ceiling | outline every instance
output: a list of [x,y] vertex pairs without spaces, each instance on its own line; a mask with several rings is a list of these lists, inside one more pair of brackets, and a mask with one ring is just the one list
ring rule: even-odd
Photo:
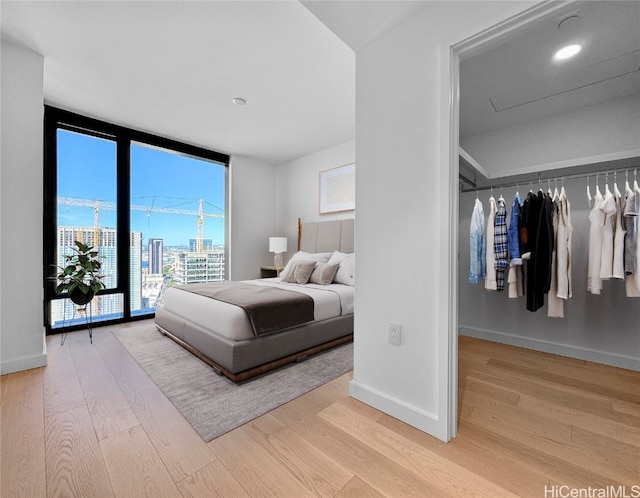
[[351,48],[356,52],[378,36],[403,22],[428,6],[432,2],[417,0],[402,1],[394,0],[377,0],[373,1],[353,0],[327,1],[309,0],[301,0],[302,4],[309,10]]
[[[108,121],[232,154],[244,155],[270,164],[279,164],[355,138],[355,51],[430,5],[425,1],[195,1],[131,2],[1,1],[1,38],[27,47],[45,56],[44,102]],[[461,62],[461,137],[484,133],[534,119],[639,92],[640,42],[640,1],[576,2]],[[566,41],[580,39],[586,46],[578,57],[561,65],[551,63],[551,54]],[[571,14],[579,17],[558,29],[558,23]],[[231,103],[234,97],[246,98],[247,104],[239,107]]]
[[[640,1],[587,1],[573,3],[557,11],[552,15],[511,35],[501,43],[460,62],[460,134],[462,138],[501,129],[530,120],[637,94],[640,90]],[[553,54],[560,48],[570,43],[580,43],[584,47],[576,57],[560,62],[553,62]]]
[[[351,49],[297,1],[197,1],[137,2],[1,1],[1,26],[3,39],[28,47],[45,57],[44,95],[46,103],[94,117],[228,153],[244,155],[273,165],[355,139],[355,55]],[[238,106],[231,103],[234,96],[246,99],[247,105]]]
[[[426,1],[195,1],[130,2],[4,1],[0,2],[2,38],[27,47],[45,56],[44,102],[93,117],[232,154],[238,154],[276,165],[355,138],[355,50],[428,5]],[[239,107],[231,103],[234,97],[244,98],[248,104]]]

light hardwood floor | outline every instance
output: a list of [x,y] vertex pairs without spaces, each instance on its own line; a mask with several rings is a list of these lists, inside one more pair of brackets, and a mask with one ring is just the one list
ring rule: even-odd
[[525,350],[469,338],[460,338],[459,436],[450,443],[441,442],[348,396],[349,373],[207,444],[203,442],[106,327],[95,330],[93,346],[84,332],[70,334],[63,347],[58,335],[47,338],[49,366],[0,377],[1,420],[0,493],[3,498],[56,496],[181,497],[328,496],[345,497],[464,496],[516,496],[553,497],[572,489],[605,488],[640,493],[640,373]]

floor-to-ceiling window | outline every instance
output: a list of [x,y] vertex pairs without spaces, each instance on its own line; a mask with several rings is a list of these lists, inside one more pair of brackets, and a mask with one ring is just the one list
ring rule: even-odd
[[197,157],[179,154],[172,150],[154,147],[141,143],[132,143],[130,151],[130,213],[132,242],[131,247],[131,311],[133,315],[143,314],[153,310],[162,303],[163,292],[166,287],[176,284],[225,280],[225,260],[224,217],[226,168]]
[[45,209],[44,218],[45,318],[48,333],[83,327],[86,319],[68,299],[55,293],[53,274],[77,239],[98,249],[105,288],[91,301],[91,318],[93,322],[125,321],[137,317],[151,316],[162,301],[164,290],[172,285],[225,279],[225,220],[228,156],[218,153],[47,107],[45,114]]

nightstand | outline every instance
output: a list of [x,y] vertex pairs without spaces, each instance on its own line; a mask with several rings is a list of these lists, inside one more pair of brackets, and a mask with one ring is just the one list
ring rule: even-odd
[[260,278],[267,278],[278,277],[280,273],[284,268],[283,267],[269,266],[262,266],[260,269]]

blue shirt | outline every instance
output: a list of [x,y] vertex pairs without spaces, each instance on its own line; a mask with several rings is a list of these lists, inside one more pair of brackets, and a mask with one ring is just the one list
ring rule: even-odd
[[515,266],[522,265],[522,262],[520,248],[520,240],[519,233],[521,210],[524,202],[522,197],[517,192],[513,200],[512,207],[509,227],[508,230],[508,242],[509,252],[511,259],[511,264]]

